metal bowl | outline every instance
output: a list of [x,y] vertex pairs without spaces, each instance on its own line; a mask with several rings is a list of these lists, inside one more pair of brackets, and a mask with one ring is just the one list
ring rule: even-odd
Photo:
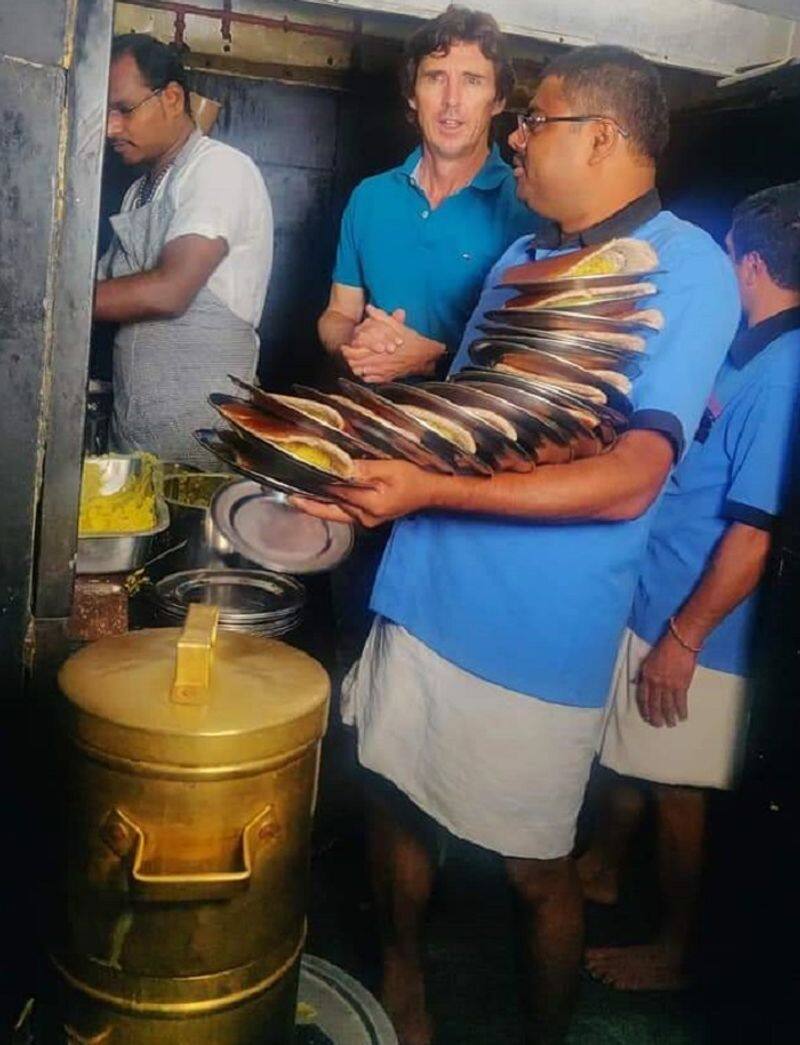
[[[169,509],[157,488],[155,496],[156,524],[150,529],[132,532],[113,532],[80,536],[77,543],[76,574],[102,574],[128,572],[137,568],[145,562],[155,537],[169,526],[170,518]],[[98,458],[86,457],[87,461],[102,460],[111,486],[110,493],[122,488],[128,477],[140,471],[142,467],[142,456],[110,454]]]

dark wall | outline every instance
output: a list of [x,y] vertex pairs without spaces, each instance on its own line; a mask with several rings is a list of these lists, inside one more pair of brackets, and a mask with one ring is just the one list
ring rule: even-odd
[[766,100],[737,108],[678,114],[673,121],[671,142],[661,170],[660,184],[665,200],[676,213],[705,227],[721,242],[727,230],[733,205],[744,197],[767,186],[797,180],[800,176],[800,99],[771,102]]

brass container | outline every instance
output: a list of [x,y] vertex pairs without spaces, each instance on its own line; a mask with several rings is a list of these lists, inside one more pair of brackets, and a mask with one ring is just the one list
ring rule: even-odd
[[217,612],[213,607],[192,606],[185,628],[141,631],[98,641],[67,660],[58,679],[66,701],[71,752],[68,791],[65,921],[52,955],[63,987],[63,1021],[73,1041],[125,1045],[282,1045],[291,1041],[299,959],[304,940],[308,856],[321,738],[326,724],[329,684],[324,670],[308,656],[277,641],[216,628]]

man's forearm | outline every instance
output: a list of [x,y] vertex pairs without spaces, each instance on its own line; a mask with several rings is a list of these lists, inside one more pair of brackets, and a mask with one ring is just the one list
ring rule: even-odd
[[682,637],[693,646],[701,646],[713,629],[749,595],[754,591],[763,576],[771,547],[771,533],[742,523],[734,522],[729,526],[717,547],[710,563],[694,591],[675,617],[677,629]]
[[472,512],[566,522],[577,521],[617,521],[635,518],[644,512],[659,493],[672,463],[672,450],[666,438],[655,432],[642,431],[623,435],[615,448],[607,454],[575,461],[567,465],[540,466],[527,475],[502,473],[485,480],[459,476],[435,478],[432,483],[431,506],[450,511]]
[[321,342],[328,353],[338,360],[342,359],[341,346],[351,343],[358,321],[334,309],[327,308],[320,317],[318,323],[318,334]]
[[169,280],[165,279],[158,269],[147,272],[96,282],[93,316],[94,320],[122,323],[175,317],[183,313],[188,303],[183,300]]

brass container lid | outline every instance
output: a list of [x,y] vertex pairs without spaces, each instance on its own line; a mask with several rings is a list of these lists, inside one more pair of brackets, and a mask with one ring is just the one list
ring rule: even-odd
[[218,611],[215,607],[192,605],[184,629],[149,629],[102,639],[80,650],[66,661],[59,673],[59,687],[68,700],[73,740],[102,760],[106,756],[165,768],[247,772],[248,763],[282,760],[319,739],[325,729],[330,688],[327,674],[314,658],[279,641],[245,633],[217,630]]

